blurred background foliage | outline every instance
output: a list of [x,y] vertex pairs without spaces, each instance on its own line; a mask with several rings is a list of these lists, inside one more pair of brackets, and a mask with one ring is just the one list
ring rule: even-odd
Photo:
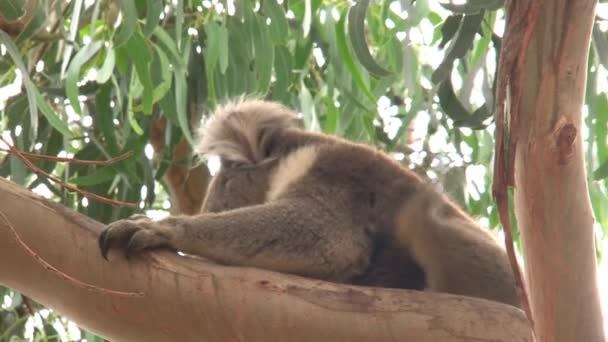
[[[246,93],[278,101],[300,111],[306,128],[369,143],[386,151],[444,190],[489,228],[500,228],[491,195],[491,175],[495,76],[505,22],[502,0],[465,0],[453,1],[415,0],[352,1],[340,0],[133,0],[4,0],[0,2],[0,133],[6,143],[0,142],[0,175],[104,223],[142,211],[154,216],[166,215],[171,207],[166,171],[173,165],[214,169],[213,161],[200,161],[185,153],[177,154],[175,148],[193,141],[195,129],[205,113],[224,100]],[[590,194],[597,223],[598,258],[608,229],[608,201],[605,180],[608,174],[607,118],[608,12],[600,2],[589,61],[584,133]],[[102,340],[15,291],[0,286],[0,341],[43,340]],[[108,166],[30,159],[39,170],[34,171],[8,150],[7,142],[22,152],[83,160],[107,160],[132,152],[131,156]],[[115,200],[133,203],[135,207],[114,206],[69,190],[43,173],[83,190]]]

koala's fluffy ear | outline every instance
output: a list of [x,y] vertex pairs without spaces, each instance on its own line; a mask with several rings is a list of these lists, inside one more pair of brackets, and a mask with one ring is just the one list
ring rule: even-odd
[[258,164],[268,157],[266,152],[272,136],[278,131],[293,126],[297,116],[287,108],[279,104],[257,100],[246,100],[242,99],[237,101],[228,103],[217,108],[211,115],[209,122],[200,128],[198,134],[199,140],[197,148],[197,152],[202,155],[216,155],[226,160],[254,164]]

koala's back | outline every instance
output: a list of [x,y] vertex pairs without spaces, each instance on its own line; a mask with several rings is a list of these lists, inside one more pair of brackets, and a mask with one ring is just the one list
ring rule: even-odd
[[[337,138],[292,129],[284,133],[283,141],[295,141],[294,146],[285,146],[287,155],[296,154],[303,148],[314,149],[314,158],[309,157],[305,172],[300,171],[298,179],[290,183],[290,190],[297,194],[305,189],[322,201],[332,200],[339,203],[341,210],[345,210],[357,225],[363,225],[372,247],[366,270],[347,282],[360,285],[438,291],[480,297],[500,301],[519,306],[519,301],[512,272],[506,254],[493,237],[443,194],[439,193],[415,174],[382,152],[365,145],[350,142]],[[284,173],[292,175],[298,172],[291,170]],[[294,170],[301,165],[294,163]]]

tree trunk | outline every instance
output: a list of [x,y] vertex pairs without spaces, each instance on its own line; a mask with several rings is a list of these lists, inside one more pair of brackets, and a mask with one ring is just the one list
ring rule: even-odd
[[340,285],[256,269],[219,266],[195,258],[183,257],[167,252],[151,252],[128,261],[118,253],[111,253],[109,262],[103,260],[98,252],[97,237],[103,225],[84,216],[35,195],[8,181],[0,179],[0,283],[20,291],[99,335],[114,341],[233,341],[482,341],[531,341],[531,330],[521,310],[507,305],[486,300],[449,295],[400,290],[377,289]]
[[513,62],[505,71],[501,81],[508,82],[510,111],[507,121],[509,147],[506,152],[511,161],[509,178],[515,181],[515,211],[523,245],[526,275],[537,341],[604,341],[603,322],[597,286],[593,220],[587,187],[581,129],[590,38],[596,4],[595,0],[564,0],[538,1],[512,1],[507,5],[508,23],[502,57]]

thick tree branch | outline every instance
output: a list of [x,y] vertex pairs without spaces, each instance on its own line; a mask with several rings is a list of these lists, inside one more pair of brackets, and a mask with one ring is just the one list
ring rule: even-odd
[[523,244],[527,281],[536,336],[540,341],[604,341],[603,323],[597,286],[593,218],[587,187],[581,129],[591,29],[593,24],[596,2],[591,0],[557,0],[551,1],[527,0],[506,2],[508,22],[499,77],[498,98],[496,180],[494,192],[501,194],[506,207],[507,186],[515,186],[515,211]]
[[[484,300],[441,294],[344,286],[254,269],[218,266],[195,258],[183,257],[167,252],[153,252],[127,262],[121,254],[110,254],[110,263],[101,259],[96,242],[101,224],[52,202],[43,199],[8,181],[0,179],[0,211],[9,222],[0,221],[0,283],[18,290],[91,330],[113,341],[225,341],[229,340],[250,341],[405,341],[531,341],[530,328],[521,310],[502,304]],[[31,250],[27,250],[14,238],[12,229]],[[51,264],[59,273],[48,269],[43,263]],[[131,296],[111,291],[138,294]]]

